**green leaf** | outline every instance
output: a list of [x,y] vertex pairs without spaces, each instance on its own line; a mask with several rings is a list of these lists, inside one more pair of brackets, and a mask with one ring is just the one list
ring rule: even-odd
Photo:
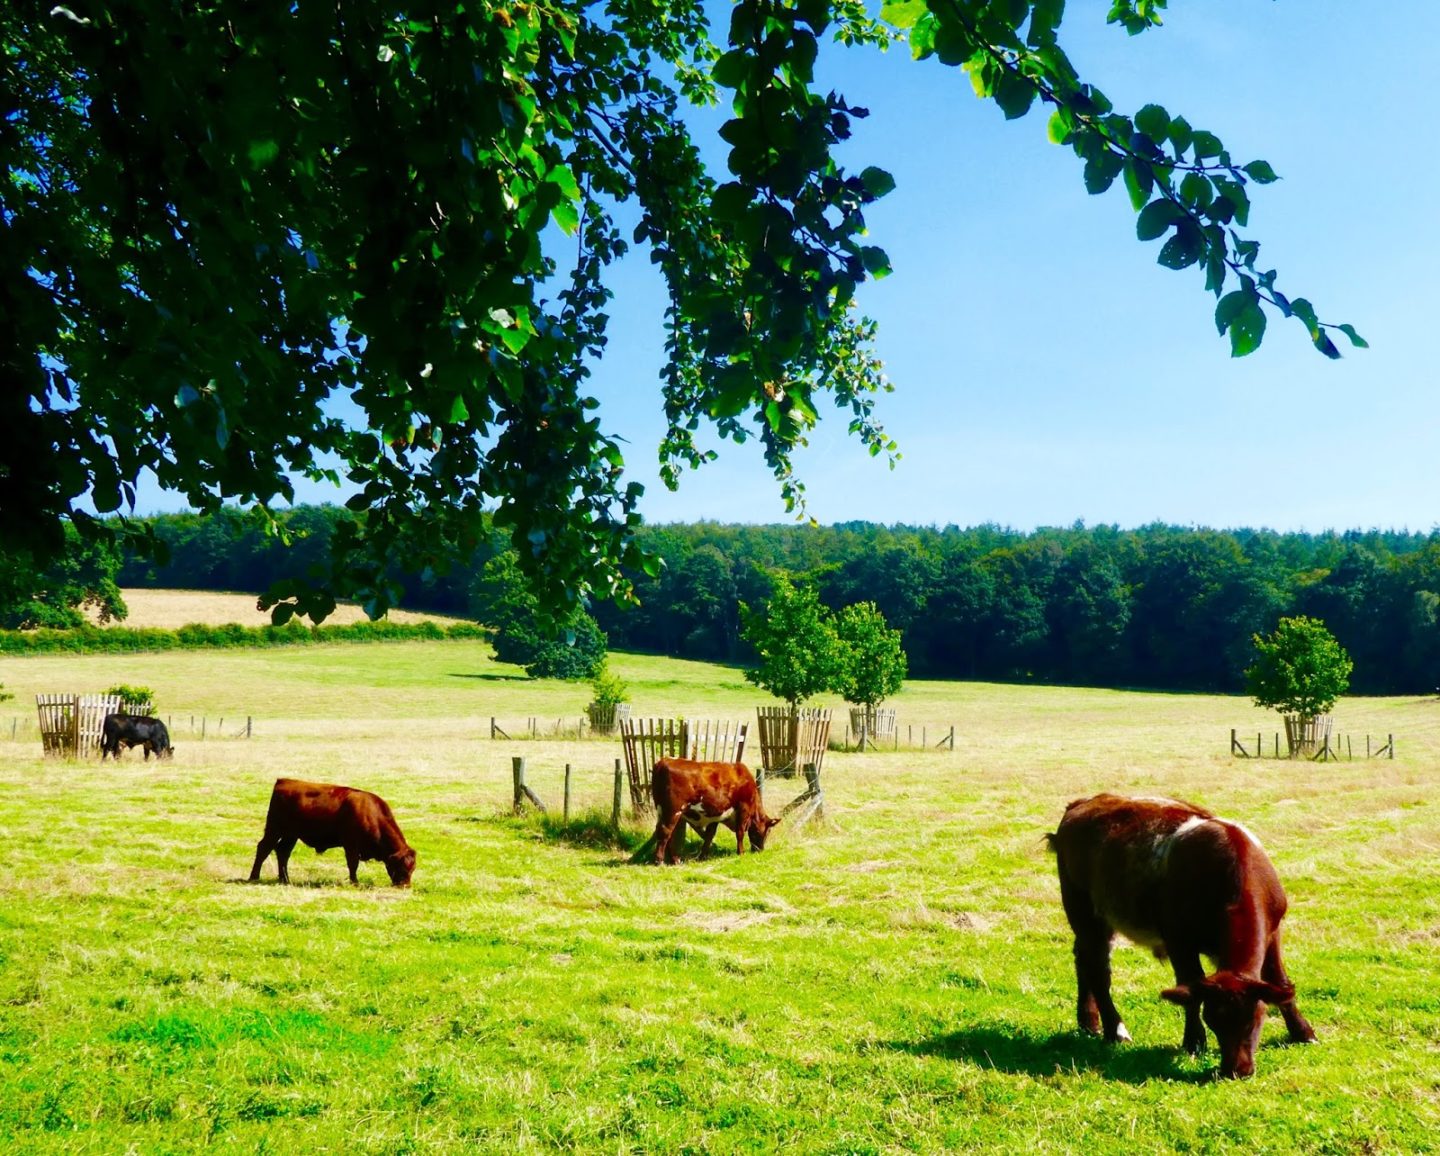
[[1263,185],[1274,182],[1280,179],[1269,163],[1263,160],[1257,160],[1244,166],[1243,171],[1256,182]]
[[449,424],[458,424],[468,421],[470,414],[463,397],[457,395],[452,402],[448,419]]
[[1133,208],[1138,212],[1143,208],[1149,200],[1153,185],[1153,171],[1148,163],[1133,157],[1126,157],[1123,162],[1123,171],[1125,182]]
[[1135,115],[1134,122],[1139,130],[1156,142],[1162,141],[1166,137],[1170,123],[1169,115],[1162,106],[1155,104],[1147,104]]
[[861,172],[860,177],[862,183],[871,196],[876,198],[883,197],[895,189],[896,183],[892,175],[887,171],[875,166],[868,166]]
[[1357,348],[1369,348],[1368,342],[1360,336],[1352,325],[1347,323],[1336,326],[1339,330],[1347,336],[1353,346]]
[[1232,357],[1238,358],[1248,355],[1261,345],[1266,326],[1266,316],[1256,301],[1250,301],[1231,321],[1229,329]]
[[1340,359],[1341,355],[1340,351],[1324,331],[1321,330],[1312,337],[1312,341],[1316,348],[1329,359]]
[[1051,143],[1059,145],[1065,144],[1070,135],[1072,126],[1072,118],[1069,110],[1065,108],[1059,108],[1053,112],[1047,125],[1047,136]]
[[1208,157],[1218,157],[1223,150],[1223,146],[1217,137],[1206,131],[1201,130],[1193,132],[1193,144],[1196,159],[1201,160]]
[[1017,119],[1026,115],[1030,109],[1036,96],[1036,89],[1027,81],[1006,70],[1002,74],[995,88],[994,98],[1003,111],[1007,120]]
[[1157,259],[1158,263],[1165,267],[1175,270],[1183,269],[1197,262],[1204,254],[1205,248],[1203,235],[1187,220],[1180,222],[1175,233],[1162,247]]
[[1224,335],[1236,317],[1256,301],[1255,294],[1242,290],[1235,290],[1223,296],[1217,304],[1215,311],[1215,320],[1219,334]]
[[736,89],[748,80],[755,62],[753,57],[742,49],[733,49],[720,56],[712,68],[712,77],[716,84],[726,88]]
[[1183,154],[1191,145],[1193,138],[1193,130],[1184,117],[1178,116],[1170,120],[1169,131],[1169,137],[1178,153]]
[[1189,172],[1183,177],[1180,188],[1180,194],[1187,204],[1201,210],[1207,209],[1213,200],[1213,189],[1209,180],[1199,173]]
[[579,221],[579,214],[577,206],[571,201],[566,200],[559,203],[551,211],[551,215],[555,222],[566,234],[574,235],[578,229]]
[[878,280],[883,278],[892,272],[890,261],[884,249],[876,246],[862,246],[858,252],[866,271]]
[[1107,149],[1096,154],[1087,160],[1084,171],[1084,180],[1087,191],[1093,196],[1107,191],[1122,170],[1123,162],[1121,158]]
[[1171,200],[1161,197],[1147,204],[1141,211],[1137,219],[1136,229],[1138,240],[1147,241],[1160,237],[1176,222],[1185,218],[1185,212]]
[[907,29],[912,27],[928,10],[925,0],[885,0],[880,9],[880,19],[898,29]]

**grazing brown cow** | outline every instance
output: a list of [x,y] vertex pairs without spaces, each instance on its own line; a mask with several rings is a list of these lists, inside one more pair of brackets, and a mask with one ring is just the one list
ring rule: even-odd
[[734,830],[737,838],[737,854],[743,854],[747,833],[753,851],[763,850],[768,832],[780,820],[766,815],[754,776],[742,763],[712,762],[675,758],[660,759],[652,770],[652,793],[657,812],[655,862],[678,863],[675,834],[682,820],[704,834],[700,858],[708,856],[719,822]]
[[[1110,947],[1116,931],[1172,962],[1177,984],[1160,995],[1185,1009],[1184,1049],[1193,1053],[1206,1047],[1205,1023],[1216,1035],[1221,1055],[1220,1075],[1227,1077],[1251,1076],[1266,1003],[1278,1004],[1293,1042],[1313,1042],[1316,1034],[1295,1006],[1295,992],[1281,959],[1280,926],[1288,905],[1280,880],[1257,839],[1243,827],[1183,801],[1102,794],[1070,803],[1055,834],[1046,837],[1057,856],[1062,903],[1074,933],[1074,954],[1078,988],[1077,1017],[1081,1030],[1115,1042],[1130,1038],[1110,995]],[[1207,978],[1200,957],[1212,959],[1218,969]]]
[[416,861],[415,852],[409,847],[387,802],[376,794],[348,787],[282,778],[277,780],[272,792],[263,835],[259,843],[249,881],[259,880],[262,864],[273,849],[276,856],[280,882],[289,883],[287,863],[297,841],[302,841],[320,854],[333,847],[344,848],[351,883],[358,883],[357,868],[362,860],[382,860],[394,886],[409,887]]

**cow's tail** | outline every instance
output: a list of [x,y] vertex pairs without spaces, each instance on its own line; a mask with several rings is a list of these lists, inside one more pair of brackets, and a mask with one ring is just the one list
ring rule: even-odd
[[1058,849],[1057,845],[1058,839],[1058,833],[1046,833],[1040,841],[1044,842],[1048,850],[1052,853],[1058,853]]

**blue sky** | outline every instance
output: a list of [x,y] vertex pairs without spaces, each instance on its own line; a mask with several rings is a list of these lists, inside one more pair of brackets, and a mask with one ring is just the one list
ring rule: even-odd
[[[1349,0],[1175,0],[1164,27],[1133,38],[1103,23],[1104,3],[1072,1],[1062,38],[1080,72],[1128,112],[1152,100],[1221,136],[1237,159],[1267,158],[1284,179],[1253,191],[1252,235],[1262,242],[1260,268],[1277,267],[1281,291],[1311,299],[1324,320],[1352,322],[1372,345],[1330,363],[1311,348],[1300,323],[1273,317],[1261,350],[1237,361],[1216,332],[1201,273],[1157,266],[1158,243],[1138,243],[1124,190],[1088,197],[1073,153],[1047,143],[1042,112],[1013,123],[973,96],[966,76],[935,61],[912,62],[907,50],[826,52],[821,83],[870,108],[843,160],[855,169],[875,163],[893,172],[899,187],[868,214],[872,239],[889,251],[896,273],[862,291],[861,306],[880,322],[879,348],[897,391],[881,401],[881,415],[904,455],[893,473],[846,436],[844,414],[822,407],[822,426],[797,460],[817,520],[1015,525],[1168,523],[1306,529],[1440,526],[1432,335],[1440,334],[1436,260],[1440,255],[1439,171],[1430,111],[1440,70],[1440,2],[1408,0],[1373,6]],[[641,253],[621,269],[610,350],[594,381],[607,427],[628,439],[627,464],[645,487],[647,520],[784,521],[787,517],[755,445],[723,444],[721,461],[684,476],[679,493],[668,493],[656,477],[662,297]]]

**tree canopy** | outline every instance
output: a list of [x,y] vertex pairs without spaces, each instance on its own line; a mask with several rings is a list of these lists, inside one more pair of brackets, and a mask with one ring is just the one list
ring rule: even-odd
[[884,616],[873,602],[861,602],[843,606],[834,620],[842,660],[840,673],[833,688],[848,702],[862,705],[872,710],[881,702],[901,689],[907,670],[907,662],[900,631],[889,627]]
[[782,699],[794,710],[813,697],[835,687],[846,664],[831,612],[821,603],[814,587],[807,583],[796,584],[782,573],[771,575],[771,591],[763,606],[754,609],[741,604],[742,635],[758,654],[758,666],[744,670],[744,679]]
[[1353,662],[1322,622],[1303,616],[1281,619],[1271,635],[1253,637],[1257,660],[1245,671],[1247,688],[1257,706],[1303,717],[1311,717],[1329,712],[1337,700],[1348,688]]
[[[846,171],[833,154],[865,111],[813,86],[816,57],[837,43],[883,47],[904,36],[916,58],[963,68],[974,91],[1014,118],[1045,107],[1049,140],[1074,150],[1091,194],[1122,183],[1162,266],[1199,269],[1236,356],[1259,346],[1269,312],[1297,319],[1320,352],[1337,357],[1334,332],[1364,344],[1350,326],[1322,324],[1308,300],[1283,295],[1246,232],[1252,187],[1276,179],[1266,161],[1234,159],[1216,135],[1153,103],[1128,116],[1076,72],[1058,41],[1065,0],[889,0],[876,20],[859,0],[738,0],[717,32],[698,0],[614,0],[588,5],[497,0],[256,4],[241,0],[76,0],[68,6],[17,0],[0,7],[0,222],[0,375],[0,551],[43,563],[61,549],[64,523],[105,534],[87,512],[130,509],[147,473],[204,512],[232,500],[267,512],[293,498],[295,477],[350,483],[361,518],[333,538],[333,556],[312,571],[299,567],[269,595],[280,613],[325,616],[339,594],[380,613],[396,596],[390,564],[440,568],[475,551],[492,512],[541,602],[564,613],[588,594],[628,594],[631,572],[655,565],[637,545],[638,494],[584,384],[606,341],[607,271],[629,245],[616,220],[623,203],[667,287],[662,474],[668,484],[713,455],[695,436],[704,422],[734,441],[756,436],[790,506],[804,509],[792,461],[829,393],[874,455],[895,452],[873,409],[886,383],[855,290],[890,270],[884,250],[866,237],[865,209],[895,185],[881,168]],[[727,172],[707,171],[684,108],[726,101]],[[1107,19],[1134,34],[1160,22],[1166,0],[1113,0]]]

